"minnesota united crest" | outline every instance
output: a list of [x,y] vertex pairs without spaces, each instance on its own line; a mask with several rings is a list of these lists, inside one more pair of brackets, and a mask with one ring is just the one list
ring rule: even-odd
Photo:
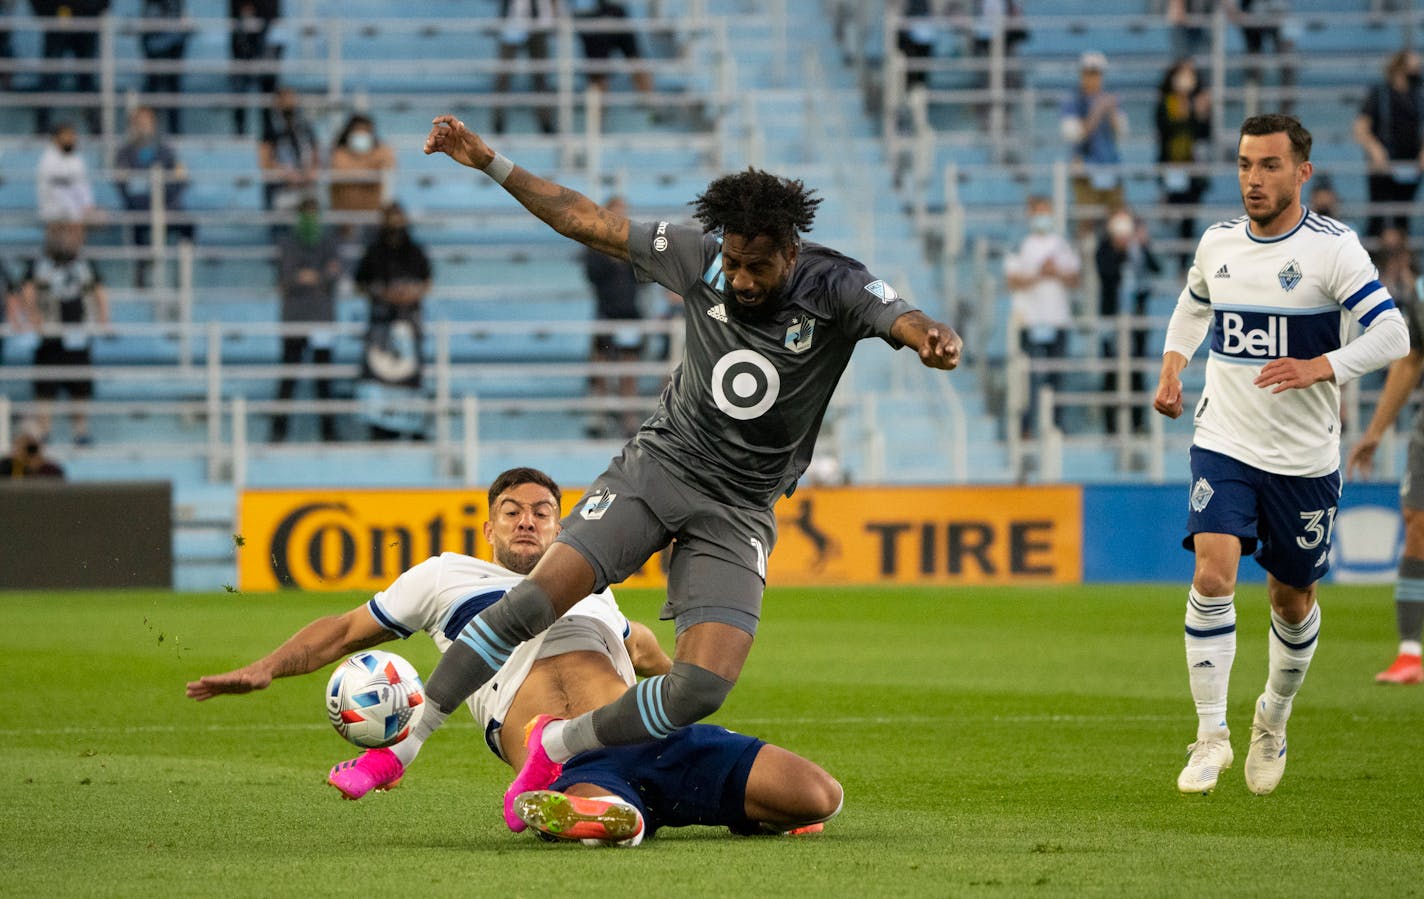
[[803,314],[791,323],[786,332],[784,340],[785,346],[793,352],[798,354],[810,348],[814,335],[816,320],[809,315]]
[[1298,262],[1293,259],[1278,273],[1278,278],[1281,288],[1288,292],[1295,288],[1304,277]]

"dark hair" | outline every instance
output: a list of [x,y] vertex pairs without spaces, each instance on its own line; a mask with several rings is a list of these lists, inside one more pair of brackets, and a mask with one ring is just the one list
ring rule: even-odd
[[542,471],[527,467],[515,467],[499,474],[488,489],[488,501],[491,512],[498,497],[509,490],[527,483],[532,483],[547,488],[553,495],[557,503],[561,503],[561,490],[555,481]]
[[694,216],[702,225],[705,232],[720,231],[725,234],[734,234],[750,240],[766,234],[781,249],[795,244],[799,234],[810,230],[821,199],[801,181],[782,177],[753,168],[716,179],[693,201]]
[[351,116],[339,134],[335,142],[336,146],[343,147],[347,146],[348,141],[353,130],[362,126],[369,128],[373,137],[377,137],[374,121],[368,116],[358,113]]
[[1279,133],[1287,134],[1297,163],[1309,161],[1313,138],[1310,133],[1295,116],[1273,113],[1253,116],[1244,121],[1240,130],[1240,136],[1262,136]]

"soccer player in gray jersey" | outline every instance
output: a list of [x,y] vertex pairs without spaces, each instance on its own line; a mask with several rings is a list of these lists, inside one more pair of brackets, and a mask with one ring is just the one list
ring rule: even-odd
[[424,148],[484,172],[554,231],[633,265],[640,279],[656,281],[685,298],[686,353],[654,413],[566,519],[560,537],[526,579],[469,623],[426,682],[429,704],[419,727],[395,749],[407,765],[422,743],[465,698],[489,679],[515,646],[541,632],[581,597],[626,578],[671,542],[668,596],[662,615],[676,620],[676,656],[670,673],[648,679],[611,704],[564,722],[540,716],[529,723],[529,758],[505,796],[506,821],[517,828],[513,798],[553,782],[563,762],[584,751],[660,739],[717,711],[732,688],[751,647],[759,619],[768,556],[775,542],[774,502],[793,488],[807,465],[829,400],[858,340],[876,335],[894,347],[911,346],[927,367],[952,370],[960,360],[961,342],[954,330],[911,307],[855,260],[800,238],[811,226],[819,200],[802,183],[753,169],[716,179],[693,204],[701,228],[663,223],[633,223],[576,192],[513,165],[451,115],[436,118]]
[[[1390,666],[1375,676],[1378,683],[1407,685],[1424,683],[1424,664],[1421,660],[1421,639],[1424,635],[1424,411],[1416,416],[1407,452],[1407,466],[1400,490],[1401,509],[1405,527],[1403,552],[1399,562],[1395,594],[1396,617],[1400,642],[1397,657]],[[1385,385],[1374,414],[1365,432],[1348,456],[1346,474],[1360,473],[1366,477],[1373,471],[1374,455],[1383,436],[1393,425],[1424,373],[1424,302],[1400,302],[1410,330],[1410,353],[1390,365]]]

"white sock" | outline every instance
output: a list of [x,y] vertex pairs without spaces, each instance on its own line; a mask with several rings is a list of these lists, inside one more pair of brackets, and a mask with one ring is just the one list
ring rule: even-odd
[[1405,655],[1419,656],[1424,653],[1424,645],[1419,641],[1409,641],[1407,640],[1400,643],[1399,653]]
[[551,760],[561,764],[570,760],[575,753],[569,750],[564,739],[565,731],[569,722],[565,720],[557,720],[545,725],[541,738],[541,743],[546,753]]
[[1318,602],[1300,623],[1294,625],[1286,622],[1273,611],[1271,615],[1271,627],[1268,637],[1269,669],[1264,698],[1258,713],[1266,724],[1275,727],[1283,726],[1289,718],[1292,702],[1303,681],[1318,643],[1317,639],[1320,625],[1320,608]]
[[432,702],[427,701],[419,720],[405,739],[390,748],[404,766],[409,766],[419,752],[427,738],[443,724],[448,717],[448,713],[441,712]]
[[1185,621],[1185,647],[1190,686],[1199,720],[1197,740],[1220,739],[1229,736],[1225,715],[1230,672],[1236,649],[1234,594],[1221,597],[1203,597],[1193,587],[1189,592]]

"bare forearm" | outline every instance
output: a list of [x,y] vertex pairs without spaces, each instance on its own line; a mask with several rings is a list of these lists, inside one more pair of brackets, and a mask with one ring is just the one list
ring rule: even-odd
[[348,641],[346,624],[343,616],[331,616],[315,620],[296,633],[270,654],[253,663],[274,678],[293,676],[311,673],[336,660],[348,652],[363,647],[356,644],[367,641]]
[[559,233],[601,252],[619,259],[628,259],[629,222],[626,218],[610,212],[579,192],[535,175],[516,165],[503,184],[504,188],[529,211]]
[[1424,353],[1412,352],[1390,366],[1378,405],[1367,429],[1367,435],[1378,439],[1393,425],[1424,371]]

